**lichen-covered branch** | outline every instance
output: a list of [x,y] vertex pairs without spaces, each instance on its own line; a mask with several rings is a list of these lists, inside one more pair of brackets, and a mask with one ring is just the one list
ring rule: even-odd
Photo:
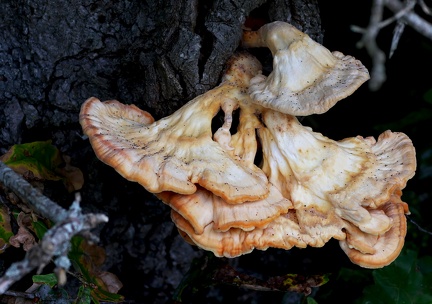
[[36,212],[43,217],[51,220],[54,222],[62,221],[67,215],[67,211],[62,208],[42,194],[23,178],[2,162],[0,160],[0,182],[7,188],[14,192],[19,198]]
[[[70,246],[70,241],[72,237],[78,234],[86,234],[89,236],[89,230],[95,227],[100,223],[107,222],[109,218],[103,214],[82,214],[80,206],[80,194],[77,195],[69,210],[65,210],[40,193],[19,175],[0,161],[0,183],[13,192],[25,202],[37,213],[55,222],[55,225],[46,232],[39,244],[31,248],[27,253],[24,259],[11,265],[0,279],[0,294],[5,293],[12,284],[16,282],[35,269],[40,273],[45,266],[53,259],[57,269],[57,273],[62,273],[61,269],[68,269],[70,266],[70,262],[67,256]],[[64,279],[59,279],[59,283],[65,283]],[[97,237],[90,236],[94,241]]]

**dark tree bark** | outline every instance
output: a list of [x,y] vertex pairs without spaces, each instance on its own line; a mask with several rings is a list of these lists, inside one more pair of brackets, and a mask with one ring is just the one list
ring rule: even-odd
[[[203,252],[185,243],[179,236],[169,217],[169,209],[138,185],[125,181],[113,170],[97,160],[87,140],[83,139],[78,117],[81,104],[92,95],[102,100],[116,99],[124,103],[132,103],[149,112],[157,119],[170,114],[192,98],[216,86],[219,82],[227,61],[239,47],[243,24],[248,16],[270,21],[279,20],[290,22],[319,42],[323,39],[317,0],[227,0],[199,1],[157,0],[153,1],[67,0],[2,0],[0,4],[0,148],[1,155],[13,144],[49,139],[64,152],[72,157],[73,164],[83,170],[86,180],[82,192],[83,208],[93,211],[101,211],[108,215],[109,221],[101,230],[101,239],[108,256],[106,268],[118,275],[125,287],[119,292],[138,302],[155,303],[166,303],[190,265],[193,258],[202,256]],[[242,263],[240,259],[233,259],[231,263]],[[46,195],[59,194],[54,190]],[[266,265],[263,257],[257,257]]]
[[[134,103],[153,114],[157,118],[171,113],[187,101],[213,87],[218,83],[226,61],[238,47],[245,18],[255,10],[260,17],[270,20],[288,20],[320,42],[322,38],[317,1],[267,1],[262,0],[246,1],[107,1],[92,1],[62,0],[53,2],[41,0],[33,1],[2,1],[0,9],[1,29],[0,64],[0,98],[2,115],[7,119],[1,121],[0,144],[4,150],[9,145],[21,142],[30,134],[46,130],[51,136],[60,130],[77,128],[77,114],[83,101],[93,95],[102,100],[117,99],[127,103]],[[69,148],[71,134],[58,135],[58,141]]]

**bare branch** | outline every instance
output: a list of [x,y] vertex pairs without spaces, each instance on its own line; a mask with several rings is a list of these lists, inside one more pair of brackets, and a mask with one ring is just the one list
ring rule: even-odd
[[[428,22],[422,18],[417,14],[411,10],[405,12],[401,18],[411,27],[419,33],[432,41],[432,24]],[[404,10],[405,6],[401,1],[395,0],[385,0],[385,6],[389,9],[396,14]]]
[[394,30],[393,37],[391,45],[389,54],[389,58],[391,58],[396,50],[400,39],[402,35],[406,25],[403,21],[398,21],[396,26]]
[[2,162],[0,160],[0,182],[7,188],[14,192],[19,198],[36,212],[43,217],[51,220],[55,223],[67,217],[67,211],[59,206],[48,198],[42,194],[23,178]]
[[[0,182],[10,189],[38,213],[56,223],[53,227],[48,230],[38,245],[32,247],[27,253],[25,257],[22,261],[12,264],[0,279],[0,294],[5,293],[12,284],[18,281],[36,268],[39,274],[45,266],[54,258],[54,262],[56,266],[56,273],[63,273],[62,269],[68,269],[70,266],[70,262],[67,256],[70,248],[70,241],[72,237],[78,234],[89,234],[89,230],[93,228],[100,223],[107,222],[109,218],[102,214],[82,214],[79,204],[81,199],[78,193],[69,210],[65,210],[33,188],[30,184],[19,175],[0,161]],[[64,278],[58,282],[64,283]],[[97,239],[93,235],[91,239]]]
[[432,9],[426,5],[424,1],[423,0],[419,0],[419,4],[424,12],[425,14],[432,15]]
[[420,231],[430,235],[432,235],[432,232],[425,229],[420,226],[417,222],[413,220],[410,216],[406,215],[407,219],[419,229]]
[[[366,29],[355,26],[350,27],[355,32],[362,33],[362,37],[357,45],[360,49],[364,46],[372,60],[371,77],[369,84],[370,90],[375,91],[381,88],[382,84],[386,81],[386,73],[385,69],[386,55],[378,46],[376,42],[379,31],[393,22],[397,21],[394,32],[389,54],[389,58],[392,56],[396,49],[401,36],[406,26],[407,25],[426,37],[432,40],[432,25],[416,14],[413,10],[418,1],[414,0],[407,0],[403,2],[396,0],[374,0],[372,5],[370,21]],[[382,20],[384,7],[390,9],[395,15],[387,20]],[[426,13],[430,13],[429,8],[425,6],[423,2],[420,2],[421,7]]]
[[386,57],[384,53],[378,46],[376,42],[376,38],[382,26],[381,22],[383,13],[383,0],[375,0],[372,5],[371,16],[369,24],[367,28],[363,31],[363,35],[362,39],[358,42],[358,47],[365,47],[369,55],[372,59],[371,78],[369,82],[369,86],[370,90],[375,91],[379,89],[386,79],[385,69],[385,65]]

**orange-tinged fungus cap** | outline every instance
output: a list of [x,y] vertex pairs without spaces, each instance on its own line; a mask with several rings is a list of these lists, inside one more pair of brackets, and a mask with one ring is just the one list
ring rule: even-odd
[[247,96],[245,88],[248,84],[247,67],[237,64],[243,73],[235,69],[234,81],[228,80],[212,90],[195,98],[171,115],[155,122],[150,114],[132,105],[124,105],[117,101],[102,102],[94,97],[88,99],[81,107],[80,120],[84,133],[88,135],[93,148],[98,158],[115,169],[125,178],[139,183],[152,193],[159,193],[163,191],[171,191],[182,194],[191,194],[195,192],[198,184],[220,197],[228,203],[235,203],[258,200],[267,197],[269,193],[268,180],[263,172],[253,165],[244,165],[226,152],[226,148],[213,138],[211,126],[213,117],[221,110],[230,110],[228,105],[237,106],[238,100]]

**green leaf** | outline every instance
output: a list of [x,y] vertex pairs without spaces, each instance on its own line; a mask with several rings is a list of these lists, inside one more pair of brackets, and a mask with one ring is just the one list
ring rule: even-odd
[[423,94],[423,97],[427,103],[428,102],[430,104],[432,104],[432,88],[425,92],[424,96]]
[[124,297],[118,294],[109,292],[103,281],[98,276],[100,272],[98,267],[103,263],[105,254],[104,250],[100,247],[96,245],[91,245],[83,238],[79,236],[74,236],[71,241],[71,249],[68,256],[77,271],[79,271],[85,284],[90,290],[90,296],[93,302],[98,303],[101,301],[114,303],[123,301]]
[[[359,303],[383,303],[406,304],[428,304],[432,303],[432,287],[430,284],[429,276],[432,265],[432,261],[426,260],[421,262],[417,260],[417,253],[412,250],[406,250],[391,264],[381,269],[373,270],[373,276],[375,284],[368,286],[364,289],[363,296]],[[421,264],[426,265],[425,268],[420,267]]]
[[345,282],[349,282],[351,284],[353,283],[359,285],[363,285],[368,283],[369,282],[370,284],[371,271],[368,269],[357,269],[341,268],[338,274],[338,278],[337,279]]
[[[87,287],[81,286],[80,287],[78,293],[77,300],[74,302],[77,304],[90,304],[91,302],[91,289]],[[94,302],[97,304],[100,302],[96,301]]]
[[84,182],[83,175],[80,169],[77,168],[70,165],[70,157],[62,154],[60,152],[56,147],[51,144],[51,141],[36,141],[36,142],[14,145],[7,153],[0,157],[1,162],[2,161],[16,172],[28,179],[51,180],[55,181],[62,180],[69,192],[81,189]]
[[32,226],[34,231],[36,235],[39,239],[42,239],[44,235],[48,230],[48,229],[44,222],[43,222],[39,220],[35,222],[32,222]]
[[432,274],[432,256],[423,256],[418,262],[419,267],[422,271],[423,274]]
[[2,161],[15,171],[25,176],[33,175],[35,177],[39,179],[52,180],[59,180],[62,178],[55,173],[56,168],[61,164],[61,160],[59,150],[48,141],[38,141],[30,143],[14,145],[6,154],[2,156]]
[[105,302],[116,303],[122,302],[124,301],[124,297],[122,295],[111,293],[102,289],[98,288],[95,288],[91,290],[91,298],[95,303],[99,303],[99,301]]
[[306,303],[309,304],[318,304],[318,302],[314,299],[311,297],[307,297],[306,299]]
[[36,283],[42,284],[46,284],[51,288],[53,288],[56,284],[57,286],[57,279],[55,275],[56,274],[51,273],[50,274],[40,275],[34,275],[32,278],[33,282]]

